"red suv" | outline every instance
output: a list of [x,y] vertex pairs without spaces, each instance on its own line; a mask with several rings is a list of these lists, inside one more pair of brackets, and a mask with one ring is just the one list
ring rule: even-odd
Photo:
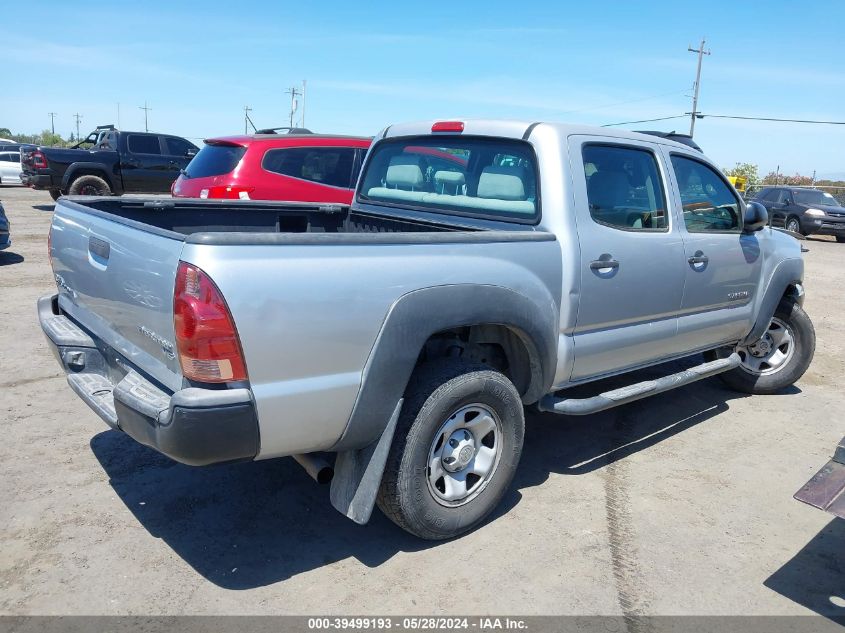
[[305,134],[256,134],[206,139],[203,147],[173,184],[171,192],[174,197],[218,198],[350,203],[364,156],[371,142],[371,138]]

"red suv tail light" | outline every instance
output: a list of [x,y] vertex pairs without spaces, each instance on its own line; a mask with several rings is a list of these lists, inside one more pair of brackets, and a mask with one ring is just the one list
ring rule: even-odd
[[185,262],[180,262],[177,272],[174,295],[174,322],[175,336],[183,375],[190,380],[215,383],[248,380],[240,342],[229,310],[219,290],[210,278],[201,269]]

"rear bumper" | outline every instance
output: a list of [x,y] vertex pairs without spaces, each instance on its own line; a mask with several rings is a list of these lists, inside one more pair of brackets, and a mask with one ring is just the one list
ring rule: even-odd
[[809,481],[794,495],[796,499],[845,519],[845,437],[840,442],[831,460]]
[[23,172],[21,175],[21,182],[30,187],[37,189],[46,189],[57,188],[59,185],[53,185],[52,180],[52,170],[44,170],[43,172],[35,173],[31,173]]
[[206,389],[190,387],[169,393],[142,375],[128,361],[84,330],[66,316],[60,313],[55,295],[47,295],[38,300],[39,321],[54,355],[66,373],[68,382],[77,395],[111,427],[124,432],[140,443],[151,447],[177,461],[191,465],[201,465],[254,459],[259,449],[259,428],[253,400],[248,389]]

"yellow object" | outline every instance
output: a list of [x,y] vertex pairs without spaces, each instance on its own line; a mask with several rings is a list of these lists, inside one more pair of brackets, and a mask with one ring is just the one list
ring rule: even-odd
[[747,184],[747,178],[742,176],[729,176],[728,179],[738,192],[745,192]]

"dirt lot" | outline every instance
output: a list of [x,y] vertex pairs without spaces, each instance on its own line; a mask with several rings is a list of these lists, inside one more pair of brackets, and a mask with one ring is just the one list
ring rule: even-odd
[[34,311],[37,297],[54,290],[46,254],[46,236],[54,204],[46,193],[8,187],[0,189],[12,225],[13,247],[0,254],[0,403],[6,429],[0,455],[0,614],[181,614],[185,613],[474,614],[845,614],[845,522],[792,500],[792,494],[828,459],[845,430],[845,319],[845,246],[826,238],[807,241],[807,306],[819,336],[815,360],[807,375],[789,394],[747,397],[724,389],[717,378],[598,415],[577,419],[530,415],[521,470],[502,508],[480,530],[452,542],[431,544],[407,536],[376,512],[369,526],[357,526],[330,508],[327,488],[318,486],[290,459],[199,469],[178,465],[108,428],[71,392],[43,340]]

